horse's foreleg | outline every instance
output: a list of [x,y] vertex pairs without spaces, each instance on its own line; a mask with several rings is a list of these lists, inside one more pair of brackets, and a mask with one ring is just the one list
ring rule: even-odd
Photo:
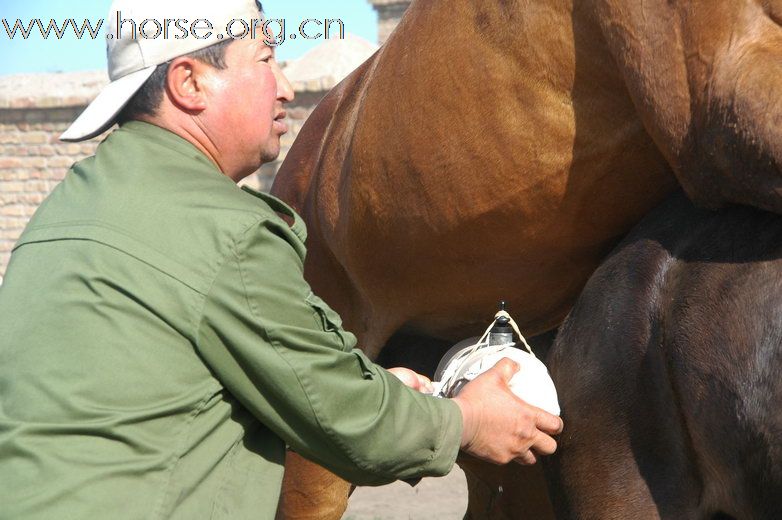
[[[655,298],[626,282],[617,268],[604,275],[599,271],[590,281],[576,306],[562,327],[548,359],[553,379],[557,385],[565,425],[557,453],[547,460],[553,501],[559,519],[623,520],[632,518],[684,520],[702,518],[698,508],[701,485],[690,440],[679,411],[679,399],[673,388],[668,366],[660,346],[660,327],[652,317]],[[625,292],[609,288],[624,281]]]
[[285,473],[279,507],[277,516],[277,520],[340,520],[345,512],[351,485],[347,482],[320,466],[311,462],[297,454],[289,451],[286,457]]

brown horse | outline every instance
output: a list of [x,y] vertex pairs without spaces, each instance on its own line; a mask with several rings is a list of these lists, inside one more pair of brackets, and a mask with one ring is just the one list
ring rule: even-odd
[[782,2],[770,0],[646,1],[419,0],[412,4],[399,27],[382,49],[330,93],[308,120],[277,177],[272,192],[294,205],[311,228],[306,274],[314,289],[339,311],[368,354],[376,356],[395,333],[454,341],[479,332],[500,298],[507,298],[517,320],[530,335],[549,330],[561,323],[590,274],[623,235],[680,183],[695,201],[714,208],[733,201],[782,212],[779,169],[782,152],[779,121],[782,116]]
[[559,383],[561,404],[568,430],[561,438],[559,452],[551,460],[555,476],[554,502],[560,518],[643,519],[667,518],[679,520],[721,518],[782,519],[782,297],[782,216],[747,208],[735,208],[714,212],[695,209],[683,195],[677,194],[643,221],[595,272],[560,331],[548,361],[554,378]]

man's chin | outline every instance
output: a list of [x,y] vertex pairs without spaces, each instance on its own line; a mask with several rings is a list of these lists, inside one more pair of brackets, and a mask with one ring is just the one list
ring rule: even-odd
[[273,162],[279,157],[280,153],[280,148],[279,143],[278,145],[267,150],[263,150],[261,153],[261,163],[264,164],[268,163]]

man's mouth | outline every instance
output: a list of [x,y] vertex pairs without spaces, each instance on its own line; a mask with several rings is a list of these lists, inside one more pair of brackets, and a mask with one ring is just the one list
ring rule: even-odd
[[287,116],[287,112],[283,110],[279,112],[276,116],[273,121],[273,126],[280,134],[284,134],[288,132],[288,126],[284,121]]

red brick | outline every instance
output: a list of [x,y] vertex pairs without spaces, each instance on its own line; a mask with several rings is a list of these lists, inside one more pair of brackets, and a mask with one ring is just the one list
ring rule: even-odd
[[66,147],[65,148],[68,155],[76,156],[80,156],[81,154],[81,148],[82,148],[81,144],[77,143],[68,143]]
[[23,167],[22,161],[20,159],[11,157],[12,158],[0,158],[0,170],[7,169],[12,169],[19,168]]
[[56,169],[58,170],[53,170],[49,172],[48,179],[54,181],[59,181],[63,180],[68,170],[66,169]]
[[86,144],[82,144],[81,152],[85,157],[94,155],[97,147],[98,142],[91,141]]
[[49,140],[49,136],[44,132],[40,132],[32,131],[22,135],[22,142],[29,144],[46,144]]
[[21,157],[27,157],[31,155],[35,155],[34,152],[36,147],[27,145],[22,145],[18,146],[17,145],[14,155]]
[[0,219],[0,229],[18,229],[24,227],[26,221],[22,218],[9,217],[5,217]]
[[13,241],[17,240],[21,234],[23,229],[0,229],[0,239],[5,239]]
[[49,185],[47,181],[41,180],[30,180],[25,183],[25,193],[32,193],[49,192]]
[[23,160],[23,166],[26,168],[37,169],[41,169],[46,167],[49,159],[42,157],[28,157]]
[[46,159],[46,165],[50,168],[69,168],[75,161],[72,157],[64,156],[54,156]]
[[28,206],[34,206],[36,207],[41,204],[48,194],[48,190],[35,193],[24,193],[19,196],[19,202]]
[[21,203],[21,194],[14,192],[10,192],[3,189],[5,182],[0,185],[0,205],[9,205],[14,204]]
[[9,217],[22,217],[26,216],[23,205],[16,204],[12,205],[0,207],[0,216]]
[[21,135],[20,133],[13,130],[9,131],[3,130],[0,134],[0,144],[19,144]]
[[10,182],[3,182],[0,188],[4,193],[21,193],[25,191],[25,183],[18,181],[12,181]]

